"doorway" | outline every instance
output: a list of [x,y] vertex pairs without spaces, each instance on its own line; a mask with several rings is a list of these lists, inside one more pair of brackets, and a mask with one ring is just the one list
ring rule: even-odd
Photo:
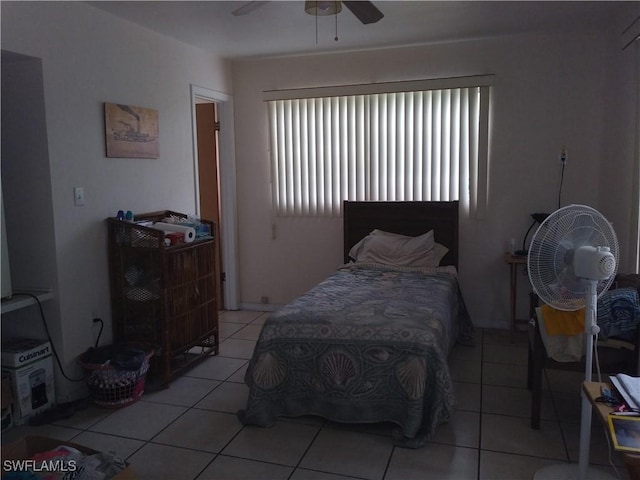
[[202,218],[216,222],[216,264],[218,309],[237,310],[239,306],[239,294],[237,247],[236,185],[232,106],[232,98],[225,94],[204,88],[191,85],[193,147],[194,151],[194,182],[196,214]]
[[199,214],[202,219],[210,220],[214,222],[216,226],[215,239],[215,278],[219,280],[216,284],[216,297],[219,311],[225,309],[222,285],[224,281],[221,267],[222,263],[221,252],[221,231],[219,189],[218,137],[219,127],[216,104],[210,101],[202,99],[197,99],[196,108],[198,175],[199,197]]

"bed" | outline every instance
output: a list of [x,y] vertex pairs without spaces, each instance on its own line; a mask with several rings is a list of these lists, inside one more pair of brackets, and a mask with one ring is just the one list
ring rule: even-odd
[[[362,423],[392,422],[395,426],[393,435],[396,445],[415,448],[422,446],[434,433],[438,425],[448,421],[453,411],[454,393],[447,363],[448,354],[458,341],[470,342],[472,328],[457,281],[458,253],[458,202],[344,202],[344,264],[315,287],[270,316],[264,324],[244,378],[250,390],[246,408],[237,414],[243,424],[271,426],[277,418],[316,415],[335,422]],[[379,242],[408,245],[412,255],[418,251],[417,263],[389,262],[367,255],[378,248]],[[424,249],[428,243],[432,256],[424,266]]]

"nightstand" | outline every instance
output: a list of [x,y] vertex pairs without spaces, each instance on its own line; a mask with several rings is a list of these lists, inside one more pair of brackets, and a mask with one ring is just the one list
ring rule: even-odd
[[506,252],[504,257],[506,262],[510,267],[510,316],[511,338],[512,342],[516,328],[516,323],[528,323],[528,319],[517,319],[516,316],[517,294],[517,281],[518,265],[527,265],[527,256],[518,255]]

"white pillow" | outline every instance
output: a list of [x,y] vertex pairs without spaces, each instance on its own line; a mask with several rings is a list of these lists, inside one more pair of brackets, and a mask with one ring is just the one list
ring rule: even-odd
[[433,230],[416,237],[393,234],[389,235],[377,233],[368,235],[350,250],[349,257],[358,262],[370,262],[402,266],[423,267],[434,266],[434,243]]
[[[446,246],[436,242],[434,242],[434,246],[433,253],[434,264],[429,266],[439,266],[442,260],[449,250]],[[401,237],[408,237],[403,235],[395,233],[385,231],[378,229],[374,229],[369,235],[383,235]],[[433,233],[433,231],[430,232]]]
[[449,251],[449,249],[445,246],[439,243],[435,242],[434,251],[434,256],[435,266],[439,266],[442,260]]

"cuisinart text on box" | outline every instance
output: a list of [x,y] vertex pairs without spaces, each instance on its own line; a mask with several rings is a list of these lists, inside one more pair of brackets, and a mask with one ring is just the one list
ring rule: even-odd
[[2,342],[2,371],[10,374],[14,399],[14,420],[16,424],[25,423],[29,418],[50,408],[55,405],[55,400],[53,366],[51,354],[51,346],[49,342],[25,338],[15,338]]
[[44,357],[51,355],[51,347],[49,342],[26,338],[13,338],[2,343],[1,363],[3,367],[20,367]]

